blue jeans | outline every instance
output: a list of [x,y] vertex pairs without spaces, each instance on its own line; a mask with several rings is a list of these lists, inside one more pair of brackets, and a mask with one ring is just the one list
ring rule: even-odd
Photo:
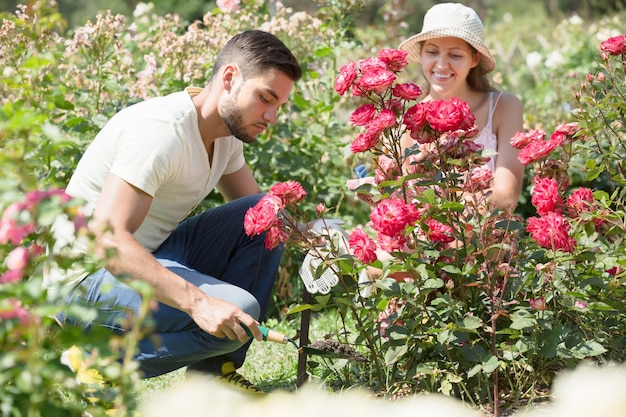
[[[207,211],[184,221],[153,254],[165,267],[198,287],[207,294],[233,303],[258,320],[263,320],[266,314],[282,253],[282,246],[271,251],[266,249],[264,235],[252,237],[246,235],[243,228],[243,219],[248,208],[257,203],[261,194],[238,199]],[[184,367],[203,372],[218,372],[223,362],[233,360],[238,368],[243,364],[250,341],[246,343],[213,336],[201,330],[188,314],[159,302],[158,307],[152,314],[153,332],[141,341],[136,358],[145,377],[153,377]],[[67,303],[82,302],[98,306],[98,319],[92,324],[68,317],[66,321],[84,326],[98,325],[108,327],[117,333],[129,330],[123,326],[129,315],[140,311],[141,297],[137,292],[113,276],[106,269],[101,269],[83,280],[70,296]]]

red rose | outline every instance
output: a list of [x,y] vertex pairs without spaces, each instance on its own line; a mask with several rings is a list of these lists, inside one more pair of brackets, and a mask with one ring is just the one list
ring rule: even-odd
[[457,130],[461,127],[465,119],[465,115],[455,103],[449,100],[438,100],[429,102],[426,111],[426,120],[435,131],[442,133]]
[[520,150],[518,155],[518,159],[522,164],[527,165],[531,163],[546,157],[557,147],[556,143],[549,141],[542,140],[540,141],[535,141],[530,143]]
[[552,178],[546,178],[534,177],[534,187],[531,200],[532,204],[536,207],[538,215],[542,215],[559,210],[562,206],[563,202],[559,192],[557,181]]
[[396,115],[392,110],[388,109],[383,109],[379,114],[379,115],[372,119],[367,126],[367,130],[374,134],[378,134],[382,133],[385,129],[390,128],[397,125]]
[[517,149],[521,149],[533,142],[545,140],[545,132],[541,130],[537,129],[533,129],[526,132],[518,132],[512,137],[510,141],[512,146]]
[[394,49],[389,49],[385,48],[378,52],[378,57],[381,61],[385,63],[387,69],[394,72],[398,72],[403,70],[408,64],[406,57],[408,55],[407,51]]
[[301,184],[296,181],[291,180],[289,181],[276,183],[269,189],[269,194],[273,195],[281,199],[283,205],[285,206],[297,203],[302,200],[306,197],[306,193]]
[[396,75],[390,71],[376,68],[363,73],[362,76],[355,81],[356,86],[366,92],[382,92],[390,86],[391,86],[396,79]]
[[372,239],[361,229],[356,227],[350,235],[349,240],[349,246],[356,258],[360,260],[363,263],[368,264],[375,261],[377,258],[375,251],[376,249],[376,245]]
[[365,104],[356,109],[351,115],[349,120],[353,125],[358,126],[364,126],[368,124],[372,120],[376,113],[376,108],[374,104],[370,103],[369,104]]
[[351,152],[354,153],[365,152],[372,149],[378,144],[379,140],[379,135],[373,133],[369,131],[364,132],[366,133],[359,134],[351,144]]
[[403,118],[403,122],[409,131],[413,132],[418,130],[422,128],[426,123],[426,115],[427,107],[426,103],[417,103],[409,108],[405,113]]
[[335,90],[340,94],[338,95],[343,95],[351,86],[357,76],[356,68],[356,64],[354,62],[350,62],[340,68],[340,74],[336,77],[334,85]]
[[250,236],[258,235],[267,230],[277,222],[277,214],[284,209],[282,201],[279,197],[273,195],[267,194],[260,199],[255,206],[248,209],[244,218],[244,228],[247,235]]
[[601,43],[600,48],[603,51],[605,51],[613,55],[622,55],[626,54],[626,35],[619,35],[621,36],[612,37],[608,39]]
[[421,88],[417,85],[413,83],[398,83],[393,87],[392,92],[393,96],[398,97],[405,100],[414,100],[418,98],[422,93]]
[[566,252],[572,252],[576,245],[576,241],[568,235],[571,226],[561,214],[554,212],[550,212],[538,218],[532,217],[528,219],[527,232],[531,233],[532,238],[542,247],[548,249],[558,250]]
[[428,227],[427,236],[434,242],[438,242],[449,243],[455,240],[453,233],[453,229],[449,226],[445,225],[434,219],[429,219],[426,223]]
[[577,217],[583,212],[589,212],[593,206],[594,200],[593,194],[591,189],[584,187],[580,187],[580,188],[572,192],[567,199],[568,213],[571,217]]

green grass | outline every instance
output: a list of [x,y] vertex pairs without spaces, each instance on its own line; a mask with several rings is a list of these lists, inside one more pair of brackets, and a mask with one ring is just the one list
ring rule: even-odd
[[[246,361],[239,372],[259,388],[267,392],[278,391],[295,391],[297,387],[297,379],[298,351],[291,343],[283,344],[253,341],[249,349]],[[181,383],[185,378],[185,369],[181,369],[158,377],[143,380],[143,393],[139,400],[143,401],[158,393],[163,392]],[[312,342],[324,339],[331,329],[337,328],[337,317],[330,313],[313,313],[310,325],[309,338]],[[272,329],[282,333],[291,338],[297,338],[300,322],[300,316],[279,321],[275,319],[269,320],[263,324]],[[317,368],[313,370],[308,370],[311,374],[311,379],[322,383],[323,375],[322,369]]]

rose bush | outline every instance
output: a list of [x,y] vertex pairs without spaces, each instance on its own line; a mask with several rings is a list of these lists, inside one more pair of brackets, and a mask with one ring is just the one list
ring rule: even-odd
[[[625,135],[623,98],[624,59],[621,37],[601,43],[603,68],[575,95],[581,104],[570,120],[557,126],[549,136],[539,128],[518,133],[512,140],[532,182],[531,202],[537,214],[524,219],[514,213],[491,209],[483,196],[492,178],[482,165],[490,156],[471,140],[477,132],[468,104],[455,100],[412,104],[419,94],[417,86],[397,82],[397,75],[406,64],[402,51],[382,49],[377,56],[345,64],[336,78],[335,89],[340,95],[349,94],[365,101],[348,117],[351,124],[363,129],[351,143],[351,152],[362,154],[375,176],[356,190],[372,207],[367,225],[354,229],[348,242],[355,256],[342,258],[341,287],[331,300],[319,299],[342,312],[344,324],[352,318],[358,325],[337,330],[337,335],[369,352],[370,365],[360,367],[354,376],[388,394],[427,390],[458,396],[478,406],[490,403],[496,416],[501,405],[512,406],[546,394],[555,372],[591,358],[600,363],[622,358],[625,320],[624,251],[624,171],[622,167]],[[570,187],[571,166],[583,159],[589,169],[587,181],[605,175],[611,190]],[[368,265],[382,268],[383,277],[372,284],[359,281],[359,272]],[[406,132],[416,141],[405,153],[400,148],[399,139]],[[376,249],[391,253],[389,259],[381,261],[373,254]],[[376,287],[372,295],[362,297],[362,284]]]

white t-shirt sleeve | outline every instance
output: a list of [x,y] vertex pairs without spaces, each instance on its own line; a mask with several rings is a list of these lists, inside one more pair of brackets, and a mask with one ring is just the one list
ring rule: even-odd
[[229,159],[227,164],[223,172],[224,175],[231,174],[237,171],[243,167],[245,163],[245,160],[243,150],[243,142],[235,138],[230,138],[230,146]]

